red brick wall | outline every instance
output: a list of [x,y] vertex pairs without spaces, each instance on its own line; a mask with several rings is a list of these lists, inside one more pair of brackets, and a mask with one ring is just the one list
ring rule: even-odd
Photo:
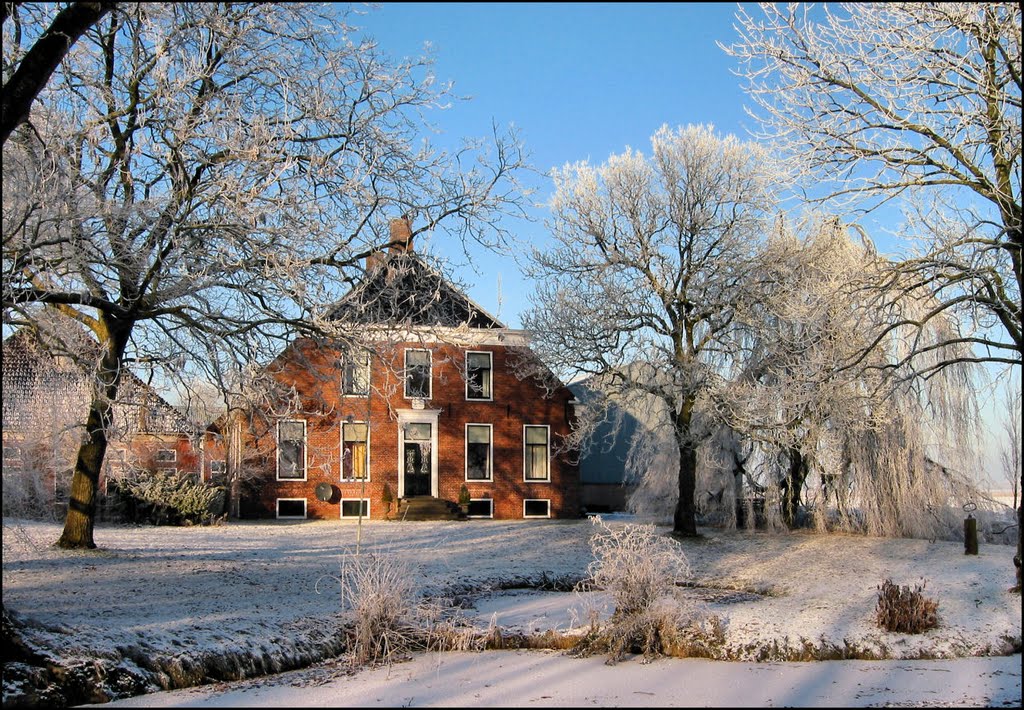
[[[437,464],[439,497],[455,502],[464,482],[473,498],[492,497],[494,518],[515,519],[523,518],[523,499],[549,499],[551,518],[567,518],[579,516],[580,488],[578,469],[558,447],[569,430],[571,392],[563,387],[549,396],[531,379],[519,380],[512,371],[510,360],[519,356],[503,347],[488,345],[463,348],[440,344],[399,343],[388,362],[372,361],[370,397],[343,397],[336,353],[299,343],[281,359],[280,381],[294,384],[309,412],[286,417],[306,420],[307,468],[306,481],[277,481],[275,460],[270,461],[259,501],[264,515],[275,516],[277,498],[306,498],[307,518],[339,519],[341,498],[369,498],[371,519],[385,518],[382,490],[386,481],[397,499],[399,488],[399,433],[398,410],[413,410],[413,402],[404,397],[401,371],[405,347],[432,350],[432,394],[424,409],[437,411]],[[365,483],[340,481],[340,429],[347,416],[370,423],[370,480]],[[492,425],[493,481],[465,481],[465,425],[469,423]],[[524,425],[546,425],[550,427],[550,482],[524,482]],[[467,350],[492,353],[492,401],[466,401],[463,359]],[[318,501],[314,491],[320,482],[333,486],[334,495],[329,502]]]

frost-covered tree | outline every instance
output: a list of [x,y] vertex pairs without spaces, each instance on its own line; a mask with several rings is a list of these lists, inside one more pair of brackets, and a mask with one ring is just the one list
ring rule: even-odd
[[609,393],[650,395],[665,408],[671,440],[679,454],[675,473],[678,495],[673,525],[676,535],[696,535],[694,500],[698,445],[709,433],[694,416],[700,401],[715,385],[733,353],[736,306],[742,300],[756,245],[763,236],[765,215],[774,207],[769,193],[773,178],[770,162],[760,147],[717,135],[710,126],[694,126],[672,129],[665,126],[653,136],[650,157],[629,149],[597,167],[578,162],[555,172],[550,225],[555,247],[531,254],[530,274],[538,284],[522,323],[535,334],[533,348],[566,382],[582,375],[596,376],[594,383]]
[[[81,35],[38,98],[28,118],[4,145],[3,300],[5,326],[37,324],[41,309],[57,309],[89,328],[100,352],[85,442],[78,453],[62,547],[91,547],[97,482],[107,445],[106,432],[122,372],[135,361],[162,364],[167,377],[264,361],[297,334],[334,334],[325,310],[361,274],[363,257],[389,242],[388,220],[397,214],[415,214],[424,231],[449,223],[455,239],[504,234],[494,220],[507,209],[518,209],[519,192],[514,177],[523,160],[513,136],[497,136],[490,147],[477,143],[450,154],[421,141],[424,112],[448,103],[448,87],[436,85],[426,61],[390,62],[371,41],[358,38],[340,7],[284,3],[156,3],[120,6]],[[33,38],[47,28],[50,5],[25,3],[9,9],[18,22],[4,22],[4,68],[17,68]]]
[[[873,343],[880,344],[893,330],[913,343],[914,331],[925,329],[932,319],[952,316],[956,326],[943,342],[908,348],[905,362],[889,363],[893,368],[939,369],[966,359],[1013,365],[1017,380],[1022,359],[1021,110],[1022,106],[1021,7],[1016,3],[854,3],[829,6],[760,4],[760,11],[739,10],[739,40],[724,49],[739,60],[766,137],[799,162],[813,197],[837,203],[849,199],[866,209],[899,198],[907,207],[906,235],[915,243],[914,253],[893,262],[876,290],[876,307],[898,312]],[[972,344],[973,353],[952,359],[918,359],[947,344]],[[1017,587],[1024,541],[1024,509],[1018,507]]]
[[[729,386],[720,390],[715,415],[755,445],[754,461],[762,487],[778,501],[781,520],[792,528],[803,505],[813,503],[816,512],[833,509],[833,523],[848,529],[865,529],[874,534],[932,536],[949,533],[948,500],[975,500],[976,492],[960,471],[971,471],[979,418],[975,367],[966,362],[932,371],[928,378],[912,373],[890,378],[889,363],[903,359],[903,343],[890,337],[855,369],[846,364],[872,340],[887,313],[861,309],[858,300],[885,265],[868,243],[856,244],[837,220],[812,220],[803,239],[781,223],[766,244],[760,260],[755,299],[740,316],[745,346]],[[920,334],[940,343],[947,334],[945,319],[935,319]],[[933,351],[935,357],[949,357],[949,345]]]
[[[93,26],[116,6],[116,2],[72,2],[59,10],[44,33],[38,36],[16,66],[8,66],[5,54],[3,76],[2,121],[0,125],[0,142],[5,144],[16,126],[26,122],[32,104],[72,45],[88,28]],[[20,16],[14,9],[14,3],[4,2],[2,10],[2,21],[5,26],[10,16],[13,26],[12,33],[15,44],[20,44]]]

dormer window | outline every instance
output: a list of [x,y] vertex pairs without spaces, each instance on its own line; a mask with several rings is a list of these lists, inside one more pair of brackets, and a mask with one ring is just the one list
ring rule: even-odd
[[431,399],[431,353],[426,350],[411,350],[405,350],[405,397],[412,399]]

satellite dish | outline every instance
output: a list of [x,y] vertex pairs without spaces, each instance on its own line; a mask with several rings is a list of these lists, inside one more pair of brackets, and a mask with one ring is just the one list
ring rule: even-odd
[[323,482],[317,485],[315,489],[315,493],[318,500],[325,502],[330,501],[333,496],[333,488],[329,483]]

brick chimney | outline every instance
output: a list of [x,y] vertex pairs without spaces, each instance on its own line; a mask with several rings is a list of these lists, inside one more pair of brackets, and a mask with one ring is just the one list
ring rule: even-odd
[[392,253],[408,253],[413,251],[413,238],[410,221],[407,216],[402,216],[404,217],[391,219],[390,224],[390,249]]
[[[394,254],[411,252],[413,239],[410,222],[408,217],[390,219],[389,251]],[[368,272],[384,259],[384,253],[381,249],[370,254],[366,258],[365,268]]]

